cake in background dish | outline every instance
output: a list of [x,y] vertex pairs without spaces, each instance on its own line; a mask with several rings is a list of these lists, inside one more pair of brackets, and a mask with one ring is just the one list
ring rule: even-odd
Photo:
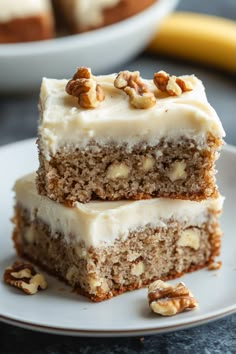
[[35,41],[47,39],[54,37],[54,19],[50,0],[0,0],[0,43],[9,43],[22,42]]
[[66,0],[68,1],[60,0],[54,0],[54,7],[58,12],[60,20],[65,22],[73,33],[78,33],[103,27],[123,20],[142,11],[149,6],[153,4],[156,0],[144,0],[140,1],[134,0]]

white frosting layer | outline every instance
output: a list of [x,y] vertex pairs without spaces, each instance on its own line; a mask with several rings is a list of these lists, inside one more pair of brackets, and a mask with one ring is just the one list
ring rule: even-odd
[[108,8],[116,6],[121,0],[56,0],[58,1],[63,13],[71,23],[72,20],[76,25],[76,27],[81,28],[94,27],[98,26],[103,25],[104,20],[103,11]]
[[61,232],[66,242],[78,242],[83,241],[87,247],[93,246],[96,247],[103,245],[112,245],[117,238],[121,238],[125,239],[131,231],[143,229],[148,226],[153,227],[167,227],[167,224],[170,219],[186,223],[186,227],[191,226],[199,226],[207,220],[208,209],[221,211],[223,202],[223,198],[205,200],[200,202],[165,199],[155,199],[136,201],[124,201],[112,202],[96,201],[85,204],[77,203],[74,208],[69,208],[52,201],[46,197],[38,195],[35,184],[35,174],[30,174],[18,180],[15,185],[16,201],[29,211],[32,219],[36,218],[40,219],[50,226],[52,233]]
[[196,140],[198,144],[204,145],[206,141],[206,136],[208,132],[217,137],[224,137],[224,131],[218,116],[207,100],[202,82],[194,76],[182,76],[186,80],[191,82],[194,90],[184,93],[180,96],[166,96],[159,92],[151,80],[144,80],[151,90],[157,97],[157,103],[150,109],[137,109],[130,106],[129,98],[124,92],[114,87],[113,84],[116,75],[98,76],[96,79],[105,92],[105,99],[96,109],[84,109],[79,106],[77,98],[69,95],[64,91],[68,80],[43,79],[40,96],[40,103],[41,115],[39,131],[41,138],[41,147],[46,158],[51,154],[55,154],[58,150],[73,147],[85,148],[88,143],[92,140],[102,145],[114,142],[119,145],[126,143],[129,150],[133,145],[142,142],[152,146],[157,144],[161,138],[174,139],[184,136]]
[[74,13],[77,21],[80,27],[94,26],[98,26],[103,24],[103,10],[107,8],[113,7],[121,1],[119,0],[73,0],[74,6]]
[[26,17],[39,14],[50,11],[51,9],[51,4],[49,0],[0,0],[0,21],[2,22],[6,22],[13,19],[18,18]]

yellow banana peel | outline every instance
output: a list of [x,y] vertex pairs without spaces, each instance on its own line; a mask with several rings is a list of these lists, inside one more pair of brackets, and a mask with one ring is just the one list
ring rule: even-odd
[[158,30],[147,49],[150,52],[163,54],[177,58],[181,58],[201,63],[234,73],[236,72],[236,22],[218,17],[185,12],[176,12],[165,19]]

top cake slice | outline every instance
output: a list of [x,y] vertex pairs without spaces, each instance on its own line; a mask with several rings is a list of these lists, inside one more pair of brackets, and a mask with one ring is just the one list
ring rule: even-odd
[[117,200],[124,199],[145,199],[153,197],[164,197],[195,200],[218,196],[214,165],[225,134],[218,116],[207,100],[202,82],[194,76],[170,76],[164,72],[154,74],[153,80],[143,80],[136,71],[95,77],[87,68],[79,68],[72,80],[43,79],[40,96],[40,113],[38,147],[40,163],[37,180],[39,193],[61,203],[72,205],[75,201],[86,202],[92,199]]

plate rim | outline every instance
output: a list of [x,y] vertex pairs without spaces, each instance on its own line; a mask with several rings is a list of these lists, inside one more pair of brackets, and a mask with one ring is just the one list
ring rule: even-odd
[[187,323],[183,323],[171,326],[154,327],[147,329],[139,328],[141,329],[125,330],[87,330],[71,328],[63,328],[32,323],[25,321],[13,319],[3,315],[0,315],[0,321],[7,324],[14,325],[20,328],[33,330],[44,333],[61,335],[70,336],[93,337],[116,337],[137,336],[156,335],[154,334],[166,333],[195,327],[212,322],[230,315],[236,313],[236,303],[232,308],[220,313],[204,318]]
[[[20,319],[0,314],[0,321],[12,325],[23,328],[46,333],[65,335],[91,337],[111,337],[138,336],[142,335],[142,336],[162,333],[166,333],[174,331],[193,327],[214,321],[229,315],[236,313],[236,301],[235,304],[225,307],[223,311],[219,310],[213,311],[211,315],[206,316],[202,315],[196,320],[184,321],[178,324],[148,328],[144,328],[126,329],[122,330],[118,329],[113,330],[105,329],[98,330],[92,329],[80,329],[72,327],[63,328],[59,326],[46,325],[34,323],[30,321]],[[32,144],[36,144],[36,137],[13,142],[0,146],[0,154],[13,148],[17,148],[17,146]],[[232,153],[236,156],[236,146],[228,144],[224,144],[223,149],[227,152]]]

